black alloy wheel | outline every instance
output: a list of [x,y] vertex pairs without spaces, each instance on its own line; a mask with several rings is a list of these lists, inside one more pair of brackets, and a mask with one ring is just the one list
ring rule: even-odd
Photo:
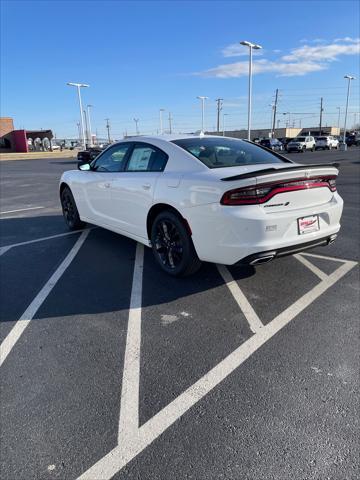
[[65,221],[67,225],[70,230],[75,230],[83,228],[85,224],[80,219],[79,215],[74,198],[71,191],[69,187],[65,187],[61,194],[61,202],[63,214]]
[[152,226],[151,233],[151,239],[152,247],[155,258],[162,269],[167,273],[173,276],[186,276],[194,273],[200,268],[201,263],[197,256],[191,237],[181,217],[175,213],[166,210],[160,213],[156,218]]

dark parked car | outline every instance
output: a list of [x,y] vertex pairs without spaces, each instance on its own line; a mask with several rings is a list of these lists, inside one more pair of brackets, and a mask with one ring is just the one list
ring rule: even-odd
[[86,150],[78,152],[77,157],[78,162],[82,164],[85,163],[89,163],[93,160],[102,152],[104,148],[97,146],[93,147],[91,147]]
[[346,143],[348,147],[356,145],[357,146],[359,146],[360,144],[360,138],[359,134],[351,134],[346,137]]
[[277,139],[264,139],[260,141],[260,145],[270,149],[274,151],[282,151],[284,148],[282,143]]
[[289,142],[293,140],[294,139],[289,137],[285,137],[283,138],[279,138],[279,142],[280,140],[283,145],[285,151],[286,149],[287,151],[287,146]]

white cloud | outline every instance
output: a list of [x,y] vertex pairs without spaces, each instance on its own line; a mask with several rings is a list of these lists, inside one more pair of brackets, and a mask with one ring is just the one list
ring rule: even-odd
[[[277,73],[281,76],[302,76],[311,72],[323,70],[327,68],[326,65],[306,61],[289,63],[272,61],[263,59],[253,62],[253,73],[255,74],[271,72]],[[224,64],[200,73],[200,75],[211,77],[224,78],[232,78],[236,77],[247,76],[249,67],[247,61],[238,62],[229,64]]]
[[[360,53],[360,38],[344,37],[336,39],[330,43],[324,44],[324,39],[306,40],[307,44],[295,49],[291,50],[289,54],[285,55],[274,61],[264,59],[258,59],[253,62],[253,74],[272,72],[281,76],[302,76],[312,72],[325,70],[329,67],[329,63],[336,60],[343,55],[355,55]],[[223,64],[196,74],[208,77],[225,78],[234,78],[248,75],[248,60],[227,64]],[[229,57],[242,56],[248,53],[248,49],[240,44],[230,44],[222,50],[223,57]],[[274,50],[273,53],[280,53],[280,50]]]
[[[228,58],[229,57],[244,56],[249,54],[249,48],[245,46],[238,43],[233,43],[223,48],[221,52],[223,56]],[[256,55],[260,55],[264,52],[261,50],[253,50],[253,54]]]
[[282,57],[282,61],[297,61],[305,59],[309,61],[333,61],[342,55],[354,55],[360,53],[360,41],[357,39],[346,40],[347,43],[340,43],[338,38],[338,41],[327,45],[317,45],[315,46],[305,45],[299,48],[292,50],[289,54]]
[[342,38],[340,38],[334,39],[334,42],[343,42],[358,43],[360,42],[360,38],[344,37]]

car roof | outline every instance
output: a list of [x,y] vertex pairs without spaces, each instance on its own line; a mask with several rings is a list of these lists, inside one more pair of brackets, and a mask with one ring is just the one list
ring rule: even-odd
[[[115,143],[124,142],[122,141],[146,142],[146,141],[150,142],[154,140],[158,141],[171,142],[175,140],[194,139],[199,138],[197,139],[208,138],[218,138],[218,135],[214,135],[192,134],[188,134],[178,134],[150,135],[146,135],[130,136],[121,140]],[[237,140],[243,140],[237,138],[220,136],[221,138],[229,138]]]

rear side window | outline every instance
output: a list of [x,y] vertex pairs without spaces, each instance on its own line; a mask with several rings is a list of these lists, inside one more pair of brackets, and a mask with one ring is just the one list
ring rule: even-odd
[[146,144],[136,144],[131,154],[128,162],[126,166],[126,171],[133,172],[159,172],[163,171],[166,165],[168,157],[164,152],[150,145]]
[[277,156],[273,153],[262,148],[254,144],[241,140],[218,137],[210,138],[197,138],[189,138],[178,140],[174,140],[173,143],[179,146],[193,155],[209,168],[220,168],[237,166],[258,164],[285,163],[286,161]]

